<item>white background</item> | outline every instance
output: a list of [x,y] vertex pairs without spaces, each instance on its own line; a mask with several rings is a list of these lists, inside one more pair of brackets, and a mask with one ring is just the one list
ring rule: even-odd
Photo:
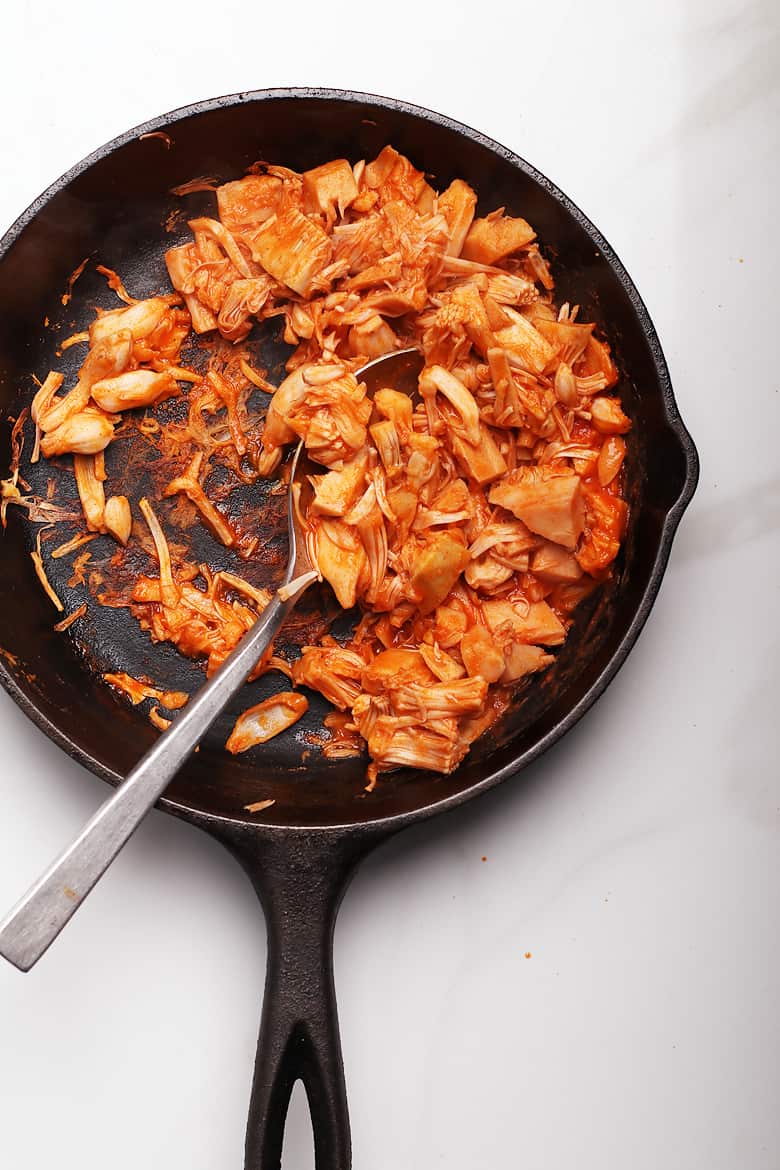
[[[2,30],[0,222],[6,226],[49,182],[101,142],[166,109],[222,93],[285,84],[334,85],[394,95],[447,112],[512,147],[553,178],[600,226],[636,280],[663,339],[681,410],[703,457],[700,488],[680,531],[657,607],[618,681],[574,733],[517,781],[452,816],[409,833],[368,861],[347,896],[337,930],[336,964],[357,1170],[626,1170],[772,1170],[780,1164],[778,1084],[778,532],[780,505],[777,351],[778,27],[775,4],[701,0],[463,4],[190,3],[64,4],[41,0],[5,7]],[[252,893],[234,863],[203,835],[154,813],[45,961],[28,977],[0,965],[0,1166],[28,1170],[226,1170],[239,1168],[265,961],[264,927]],[[3,695],[0,699],[0,908],[13,902],[105,795],[105,788],[48,743]],[[309,1170],[313,1162],[307,1114],[296,1098],[288,1130],[285,1170]]]

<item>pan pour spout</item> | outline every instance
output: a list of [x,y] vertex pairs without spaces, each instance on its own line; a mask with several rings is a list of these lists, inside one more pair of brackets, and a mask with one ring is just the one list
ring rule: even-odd
[[[284,580],[257,621],[220,667],[83,829],[74,842],[31,889],[0,925],[0,954],[23,971],[29,971],[56,938],[203,737],[206,731],[241,687],[273,641],[300,597],[321,574],[310,561],[302,521],[312,468],[302,441],[296,450],[291,467],[288,506],[289,558]],[[376,359],[357,372],[370,394],[390,384],[403,393],[413,394],[424,362],[417,350],[404,350]],[[161,597],[175,608],[177,600],[164,540],[155,541],[160,559]],[[147,517],[154,537],[156,521],[150,508]]]

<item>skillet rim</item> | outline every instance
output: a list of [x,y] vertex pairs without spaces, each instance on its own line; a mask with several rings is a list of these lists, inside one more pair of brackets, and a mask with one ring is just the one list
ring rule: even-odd
[[[423,106],[367,92],[325,87],[281,87],[238,92],[182,106],[135,126],[98,147],[50,184],[17,218],[0,239],[0,264],[25,229],[51,200],[88,169],[141,135],[163,130],[186,118],[255,101],[309,99],[336,102],[356,102],[406,114],[445,128],[484,147],[536,182],[586,233],[617,278],[632,307],[649,348],[655,371],[655,388],[660,392],[666,424],[677,440],[685,465],[685,477],[679,495],[666,511],[652,569],[629,626],[606,665],[579,701],[544,735],[512,761],[456,793],[445,794],[406,812],[384,817],[323,825],[301,824],[271,824],[239,814],[228,816],[212,813],[163,797],[157,806],[200,827],[252,829],[259,834],[276,835],[302,832],[322,834],[389,833],[456,807],[488,791],[544,754],[584,716],[614,679],[637,640],[655,603],[680,520],[697,487],[700,460],[692,439],[681,418],[660,341],[644,301],[614,249],[587,215],[553,182],[521,156],[471,126]],[[116,788],[123,778],[71,741],[63,730],[46,717],[34,701],[22,690],[8,665],[0,657],[0,684],[29,719],[56,745],[98,777]]]

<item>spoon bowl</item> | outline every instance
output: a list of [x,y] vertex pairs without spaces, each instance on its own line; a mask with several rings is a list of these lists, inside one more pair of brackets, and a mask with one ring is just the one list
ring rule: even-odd
[[[290,468],[288,500],[288,519],[289,551],[288,566],[282,590],[291,582],[315,570],[306,552],[306,535],[302,521],[305,516],[313,496],[310,477],[328,470],[308,456],[302,439],[296,447]],[[389,388],[412,397],[417,393],[419,376],[425,366],[421,352],[414,348],[406,348],[376,358],[355,372],[355,377],[366,385],[367,399],[372,399],[379,389]]]

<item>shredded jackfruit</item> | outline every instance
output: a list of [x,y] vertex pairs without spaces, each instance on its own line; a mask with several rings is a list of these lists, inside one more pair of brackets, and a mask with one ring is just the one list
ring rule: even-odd
[[[213,212],[190,221],[191,238],[165,254],[174,294],[136,300],[113,271],[99,267],[122,302],[73,338],[89,344],[74,384],[63,389],[63,375],[51,371],[33,400],[34,458],[72,455],[86,529],[54,551],[57,557],[102,532],[156,554],[159,576],[138,575],[127,605],[154,641],[169,641],[214,672],[271,598],[232,574],[190,565],[164,533],[166,515],[145,498],[139,504],[152,538],[132,518],[125,495],[107,496],[102,452],[132,425],[170,471],[151,499],[175,501],[168,515],[182,528],[201,522],[225,548],[261,557],[261,531],[243,545],[211,477],[215,463],[229,468],[235,482],[279,474],[286,448],[300,439],[322,472],[311,477],[311,502],[303,514],[309,558],[345,610],[358,605],[363,613],[347,645],[329,639],[307,646],[292,667],[269,651],[254,673],[276,668],[292,675],[293,684],[317,690],[337,709],[328,721],[330,758],[347,757],[366,744],[370,755],[369,790],[381,772],[403,766],[450,772],[511,700],[513,686],[553,662],[577,603],[608,576],[626,530],[627,506],[622,496],[629,418],[612,390],[619,378],[608,344],[571,304],[555,305],[553,276],[530,223],[502,208],[477,210],[478,192],[460,178],[438,193],[412,163],[388,144],[372,162],[335,159],[302,173],[257,163],[245,177],[225,183],[202,178],[177,190],[214,192]],[[388,385],[370,399],[357,374],[367,360],[405,346],[417,346],[426,361],[414,399]],[[306,700],[287,693],[240,716],[228,748],[239,752],[288,727]],[[255,323],[276,319],[293,351],[277,390],[243,346]],[[18,486],[23,416],[14,432],[15,465],[2,486],[2,521],[10,503],[26,507],[33,519],[58,518],[57,505],[23,496]],[[182,362],[182,345],[193,333],[209,356],[205,370]],[[156,412],[161,402],[186,398],[175,422]],[[256,390],[272,395],[259,412],[248,405]],[[133,698],[135,682],[110,681]],[[85,553],[70,580],[84,581]]]

